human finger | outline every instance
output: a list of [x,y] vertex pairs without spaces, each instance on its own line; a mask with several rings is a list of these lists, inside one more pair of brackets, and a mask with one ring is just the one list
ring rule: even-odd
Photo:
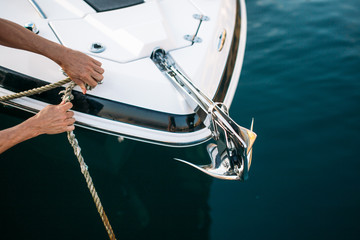
[[84,82],[80,81],[81,82],[77,83],[77,86],[78,84],[81,89],[83,94],[87,94],[86,93],[87,90],[85,85]]
[[102,74],[104,73],[104,69],[102,67],[98,66],[94,66],[94,69],[97,73]]
[[74,116],[74,112],[70,111],[67,111],[66,114],[67,119],[68,118],[72,118]]
[[86,90],[87,90],[84,82],[81,80],[77,78],[71,78],[71,80],[77,84],[81,89],[83,94],[86,94]]
[[98,66],[101,67],[102,63],[94,59],[92,59],[92,62]]
[[76,118],[67,118],[64,122],[66,126],[69,126],[74,124],[76,120],[74,119]]
[[68,131],[73,131],[75,128],[75,126],[73,125],[69,125],[71,126],[67,126],[65,127],[65,131],[70,132]]
[[67,102],[59,106],[62,110],[67,111],[73,107],[73,104],[71,102]]
[[93,88],[97,86],[97,82],[96,79],[93,78],[92,75],[88,75],[84,81],[85,82],[90,86]]
[[92,78],[98,82],[102,81],[104,77],[102,77],[104,76],[95,72],[91,75],[92,77]]

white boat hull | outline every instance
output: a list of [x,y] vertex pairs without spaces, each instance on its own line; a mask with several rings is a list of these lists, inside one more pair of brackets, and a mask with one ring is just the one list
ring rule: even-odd
[[[77,126],[105,133],[153,143],[171,146],[189,146],[198,144],[211,139],[211,132],[200,120],[183,96],[174,86],[157,68],[150,58],[151,53],[155,47],[160,47],[169,52],[181,68],[198,88],[216,102],[222,102],[229,108],[235,93],[241,70],[244,55],[246,39],[246,12],[244,0],[215,0],[211,1],[199,0],[177,0],[149,1],[126,8],[102,12],[97,12],[83,1],[65,1],[36,0],[37,6],[45,16],[40,15],[38,10],[26,0],[15,0],[3,5],[0,11],[0,17],[16,22],[22,26],[30,21],[34,22],[40,30],[39,35],[48,39],[78,50],[90,55],[101,62],[104,69],[104,83],[83,96],[79,88],[75,89],[74,109]],[[32,53],[0,46],[0,96],[55,82],[64,78],[57,64],[42,56]],[[4,103],[28,111],[36,113],[48,104],[58,104],[61,98],[57,94],[58,90],[32,97],[26,97]],[[90,44],[96,42],[102,43],[107,48],[101,53],[94,53],[89,51]],[[193,42],[186,40],[185,35],[197,36],[202,42]],[[226,37],[221,50],[219,37],[225,31]],[[209,17],[209,21],[200,21],[193,16],[197,15]]]

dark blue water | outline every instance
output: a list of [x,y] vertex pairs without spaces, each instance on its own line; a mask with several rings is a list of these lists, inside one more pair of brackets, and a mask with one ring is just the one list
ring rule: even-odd
[[[173,156],[205,164],[207,157],[203,145],[189,149],[172,149],[127,140],[119,145],[116,138],[80,129],[75,131],[83,149],[83,153],[104,206],[118,239],[356,239],[360,239],[360,138],[360,0],[292,0],[255,0],[247,2],[248,18],[248,35],[246,52],[241,79],[230,113],[239,124],[249,127],[251,118],[255,118],[255,130],[258,136],[254,149],[253,162],[249,180],[245,183],[215,180],[172,160]],[[107,236],[70,148],[63,134],[55,136],[42,136],[19,145],[1,155],[0,182],[0,226],[2,239],[106,239]],[[1,107],[1,128],[9,127],[24,120],[12,110]]]

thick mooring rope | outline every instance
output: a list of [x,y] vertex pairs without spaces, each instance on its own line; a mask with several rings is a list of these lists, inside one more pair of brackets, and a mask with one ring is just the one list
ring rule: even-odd
[[[116,240],[116,238],[110,223],[104,210],[99,197],[95,188],[87,166],[82,156],[80,147],[73,131],[67,131],[67,137],[69,142],[73,148],[75,156],[77,157],[80,167],[82,173],[86,181],[89,190],[91,194],[95,204],[98,212],[102,220],[110,239],[112,240]],[[67,83],[72,82],[66,87],[67,88],[59,93],[63,93],[62,100],[66,102],[70,102],[74,97],[72,94],[72,90],[77,85],[69,79],[71,78],[67,78],[62,80],[55,83],[46,85],[41,87],[22,92],[4,96],[0,97],[0,101],[6,101],[26,96],[30,96],[32,95],[41,93],[61,86]]]
[[[92,179],[89,173],[88,168],[81,153],[81,149],[73,131],[67,131],[67,137],[69,142],[73,148],[75,156],[76,156],[80,165],[81,171],[86,181],[89,190],[91,194],[95,204],[98,212],[102,220],[110,239],[112,240],[116,240],[115,235],[112,228],[110,223],[104,210],[99,197],[93,184]],[[73,82],[66,87],[67,88],[59,93],[64,93],[62,100],[66,102],[70,102],[73,98],[72,91],[76,84]]]
[[26,96],[30,96],[36,94],[37,94],[53,89],[61,86],[71,81],[71,79],[70,78],[66,78],[55,83],[50,84],[37,88],[9,95],[3,96],[0,97],[0,101],[5,101],[14,99]]

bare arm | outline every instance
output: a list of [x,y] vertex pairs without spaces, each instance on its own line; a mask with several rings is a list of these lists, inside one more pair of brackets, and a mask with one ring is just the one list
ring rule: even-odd
[[67,131],[71,131],[74,130],[74,125],[75,120],[73,117],[74,113],[68,110],[72,107],[71,103],[63,103],[59,105],[48,105],[37,114],[20,124],[10,128],[0,131],[0,154],[17,144],[24,141],[42,134],[55,134]]
[[51,41],[39,36],[19,25],[10,21],[0,18],[0,45],[30,51],[48,57],[62,67],[62,68],[73,81],[81,87],[84,93],[86,93],[85,82],[92,87],[95,87],[99,81],[103,79],[104,70],[101,66],[100,62],[83,53],[71,49]]

